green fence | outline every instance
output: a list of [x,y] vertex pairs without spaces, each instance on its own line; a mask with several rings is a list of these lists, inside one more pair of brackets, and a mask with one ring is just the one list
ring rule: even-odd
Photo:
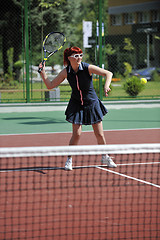
[[[96,65],[103,66],[114,73],[111,90],[107,99],[103,92],[104,79],[97,76],[93,76],[94,86],[97,93],[101,100],[156,99],[160,99],[160,62],[159,58],[160,54],[160,33],[160,11],[156,6],[148,7],[149,20],[143,20],[143,15],[146,5],[142,3],[140,14],[135,4],[132,15],[128,13],[130,4],[126,6],[120,14],[115,13],[115,7],[111,6],[111,1],[98,0],[92,1],[88,1],[88,5],[84,4],[84,1],[78,0],[69,1],[63,0],[56,1],[22,0],[11,0],[7,1],[2,1],[0,12],[1,16],[0,25],[0,103],[33,102],[61,102],[69,100],[71,92],[70,86],[66,80],[57,88],[49,92],[46,88],[42,80],[37,72],[38,65],[43,58],[42,42],[46,34],[52,31],[61,31],[66,35],[67,41],[63,49],[57,53],[47,61],[46,71],[51,80],[63,69],[63,50],[69,46],[77,45],[83,49],[84,53],[84,61]],[[138,75],[139,81],[143,76],[149,80],[143,90],[136,96],[130,96],[124,89],[124,83],[133,75]],[[83,20],[92,21],[92,37],[90,40],[92,43],[92,47],[87,49],[83,48]],[[144,72],[138,70],[144,68]],[[133,16],[136,16],[135,20]],[[90,12],[90,14],[85,13]],[[140,16],[142,17],[142,22]]]

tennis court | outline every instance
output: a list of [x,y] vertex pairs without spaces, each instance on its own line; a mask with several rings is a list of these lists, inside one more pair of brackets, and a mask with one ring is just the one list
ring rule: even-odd
[[[64,112],[66,108],[66,105],[55,105],[51,104],[41,105],[37,104],[17,105],[14,104],[9,106],[1,104],[0,113],[1,124],[0,135],[0,147],[44,146],[68,145],[69,140],[71,136],[72,126],[67,121],[66,123]],[[160,112],[159,110],[160,106],[159,101],[147,102],[136,103],[131,101],[129,105],[122,102],[116,103],[117,102],[105,104],[109,112],[103,119],[103,125],[107,142],[108,144],[147,143],[157,143],[160,139]],[[96,140],[92,131],[92,126],[84,126],[82,135],[80,141],[80,145],[96,144]]]
[[[36,110],[31,105],[25,112],[19,107],[1,108],[1,133],[0,137],[1,155],[0,186],[1,198],[0,239],[67,239],[107,240],[116,239],[160,239],[160,209],[159,205],[160,191],[160,146],[159,104],[130,104],[121,106],[117,104],[108,106],[109,114],[104,119],[103,123],[108,146],[97,146],[91,128],[85,127],[79,146],[67,147],[71,133],[71,126],[64,120],[64,107],[57,107],[57,111],[50,106],[53,111],[36,106]],[[113,156],[118,167],[114,170],[101,164],[101,155],[106,152]],[[64,165],[67,155],[73,155],[73,171],[64,171]]]
[[[32,0],[2,1],[1,7],[0,36],[0,203],[0,240],[32,240],[129,240],[160,239],[160,113],[160,94],[159,90],[160,82],[160,50],[159,46],[160,18],[158,1],[101,1],[66,1],[60,0],[56,1]],[[58,79],[67,77],[68,81],[64,81],[60,86],[54,85],[52,91],[48,90],[39,75],[46,60],[46,65],[45,69],[49,80],[53,79],[64,67],[64,61],[63,50],[73,46],[81,47],[84,57],[81,52],[66,55],[66,60],[71,63],[83,57],[83,62],[96,65],[112,72],[113,76],[109,98],[105,96],[104,89],[108,91],[109,84],[105,84],[105,75],[102,70],[95,70],[91,67],[93,75],[93,86],[100,100],[104,102],[109,112],[103,119],[104,134],[108,145],[96,145],[96,139],[90,126],[84,126],[81,138],[78,146],[68,146],[72,130],[72,126],[65,119],[66,102],[70,99],[71,89],[68,83],[70,76],[61,73]],[[118,168],[110,168],[103,164],[101,160],[103,154],[110,154]],[[64,166],[68,155],[73,157],[73,171],[65,171]],[[79,91],[83,105],[82,91],[80,81],[76,66],[76,92]]]

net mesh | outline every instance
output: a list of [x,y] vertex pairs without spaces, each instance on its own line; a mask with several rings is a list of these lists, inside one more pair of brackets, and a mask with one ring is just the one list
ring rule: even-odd
[[[28,148],[1,148],[0,157],[0,239],[54,239],[58,240],[67,239],[85,239],[89,240],[100,239],[160,239],[160,207],[159,203],[160,195],[160,144],[140,144],[138,145],[119,145],[97,146],[46,147]],[[105,153],[109,154],[114,158],[117,168],[109,168],[105,165],[101,165],[101,155]],[[64,166],[68,155],[72,155],[73,161],[73,171],[65,171]]]
[[46,39],[44,45],[46,51],[50,53],[55,51],[59,49],[62,45],[63,46],[65,38],[63,34],[59,33],[51,33]]

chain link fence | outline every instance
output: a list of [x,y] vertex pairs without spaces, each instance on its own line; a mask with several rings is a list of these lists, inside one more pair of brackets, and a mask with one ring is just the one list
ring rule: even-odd
[[[2,0],[0,12],[0,97],[0,103],[33,102],[46,102],[50,101],[55,102],[69,101],[71,90],[66,79],[58,88],[48,92],[38,73],[38,66],[43,57],[42,43],[44,38],[49,32],[56,31],[61,31],[66,35],[67,41],[63,49],[48,60],[46,69],[49,79],[53,79],[63,68],[63,50],[67,47],[77,45],[84,50],[84,61],[93,64],[99,65],[98,53],[99,51],[99,36],[97,32],[98,13],[99,1],[89,1],[85,5],[82,0],[72,1],[60,0],[56,6],[55,1],[23,0]],[[102,36],[103,40],[102,53],[102,66],[113,72],[114,76],[111,86],[112,90],[107,98],[103,95],[101,96],[102,100],[155,99],[159,99],[160,94],[160,7],[157,1],[130,1],[130,5],[127,1],[111,1],[102,1],[102,15]],[[143,81],[144,86],[142,91],[135,95],[127,93],[124,86],[130,78],[133,86],[134,81],[133,76],[136,76],[141,82],[141,79],[147,79],[147,84]],[[92,21],[92,36],[89,40],[92,47],[84,49],[83,44],[83,20]],[[103,92],[104,79],[102,79],[103,86],[99,85],[99,76],[93,76],[94,86],[98,96],[100,90]],[[85,14],[90,11],[90,15]]]

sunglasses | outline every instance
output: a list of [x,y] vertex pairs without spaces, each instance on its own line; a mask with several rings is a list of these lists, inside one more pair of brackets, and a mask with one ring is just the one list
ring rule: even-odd
[[79,54],[75,54],[72,56],[69,57],[79,58],[82,58],[83,57],[83,53]]

